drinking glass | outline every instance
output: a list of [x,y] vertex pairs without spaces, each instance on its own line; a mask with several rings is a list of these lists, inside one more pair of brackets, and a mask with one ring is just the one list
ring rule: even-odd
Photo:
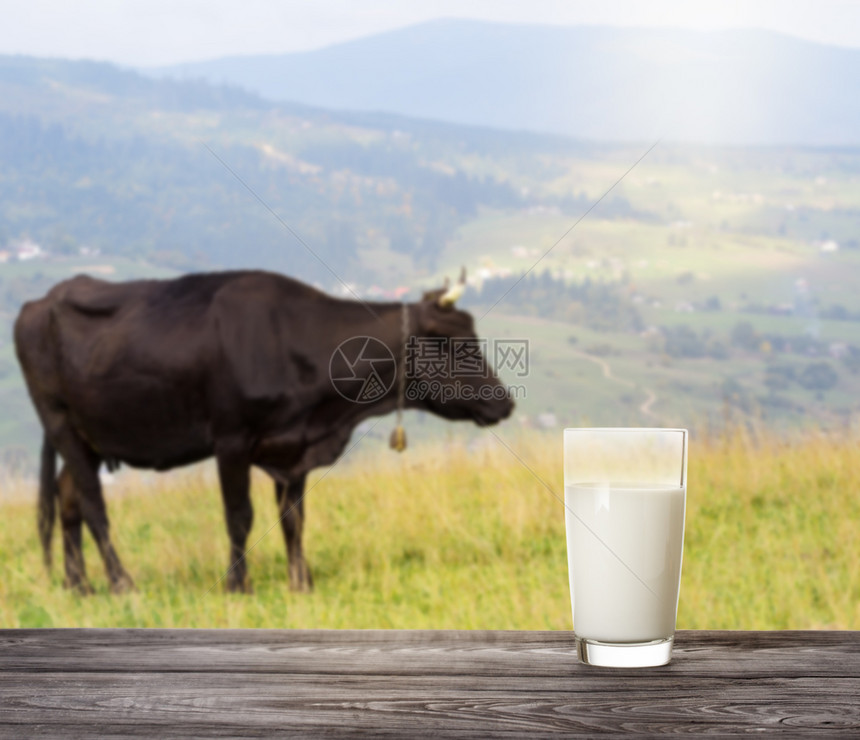
[[564,471],[567,550],[574,635],[580,660],[590,665],[625,667],[658,666],[670,662],[679,594],[685,518],[688,432],[684,429],[634,428],[570,428],[564,430]]

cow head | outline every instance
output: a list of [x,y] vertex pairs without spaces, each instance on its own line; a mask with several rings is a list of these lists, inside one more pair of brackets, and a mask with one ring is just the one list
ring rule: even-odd
[[447,284],[441,289],[426,293],[417,304],[408,350],[406,396],[408,406],[428,410],[447,419],[471,419],[481,426],[494,424],[508,417],[515,406],[506,388],[489,365],[484,353],[485,345],[477,338],[472,315],[455,307],[455,303],[465,289],[465,269],[458,283],[449,288]]

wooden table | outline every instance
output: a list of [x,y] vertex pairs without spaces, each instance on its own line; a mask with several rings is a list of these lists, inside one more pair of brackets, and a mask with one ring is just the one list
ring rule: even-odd
[[843,735],[860,738],[860,632],[678,632],[672,664],[654,669],[599,669],[577,663],[570,632],[544,632],[184,630],[73,630],[0,630],[0,737],[40,737],[143,736],[157,738],[200,736],[251,737],[378,734],[402,737],[592,735],[604,733],[743,734],[778,731],[802,737]]

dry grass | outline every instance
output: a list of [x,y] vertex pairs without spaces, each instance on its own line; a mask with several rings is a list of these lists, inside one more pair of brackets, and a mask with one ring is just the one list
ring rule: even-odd
[[[0,626],[251,627],[568,629],[570,624],[562,505],[534,475],[488,434],[485,446],[471,452],[451,444],[413,450],[401,456],[365,445],[330,471],[313,475],[307,501],[306,551],[314,572],[317,591],[307,596],[287,590],[286,561],[270,483],[261,475],[254,482],[255,521],[248,564],[256,591],[253,596],[226,595],[219,584],[227,559],[227,540],[219,495],[210,466],[159,476],[124,472],[106,489],[116,544],[140,591],[124,596],[109,596],[97,553],[87,537],[86,554],[97,595],[85,599],[61,589],[61,566],[49,577],[43,572],[36,535],[34,485],[0,481]],[[686,544],[678,628],[749,629],[860,628],[860,539],[856,535],[860,512],[860,474],[854,441],[813,435],[792,444],[769,439],[755,443],[741,433],[727,439],[691,442]],[[560,435],[517,438],[510,444],[531,469],[562,496]],[[60,559],[59,536],[55,537],[55,559]]]

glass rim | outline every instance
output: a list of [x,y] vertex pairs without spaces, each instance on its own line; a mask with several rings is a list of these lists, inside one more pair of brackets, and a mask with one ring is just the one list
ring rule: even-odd
[[[680,444],[681,457],[680,478],[680,486],[686,487],[688,472],[688,464],[689,430],[685,428],[643,427],[568,427],[564,429],[563,438],[565,474],[565,485],[568,485],[568,446],[579,444],[573,441],[576,436],[584,436],[586,445],[590,436],[595,442],[601,436],[605,445],[611,436],[618,436],[620,441],[620,436],[629,436],[634,438],[628,442],[635,445],[648,439],[662,438],[660,442],[670,442],[673,435],[680,436],[674,441]],[[636,440],[637,435],[641,440]]]
[[689,433],[689,429],[683,428],[653,427],[567,427],[563,430],[565,433],[570,432],[674,432]]

